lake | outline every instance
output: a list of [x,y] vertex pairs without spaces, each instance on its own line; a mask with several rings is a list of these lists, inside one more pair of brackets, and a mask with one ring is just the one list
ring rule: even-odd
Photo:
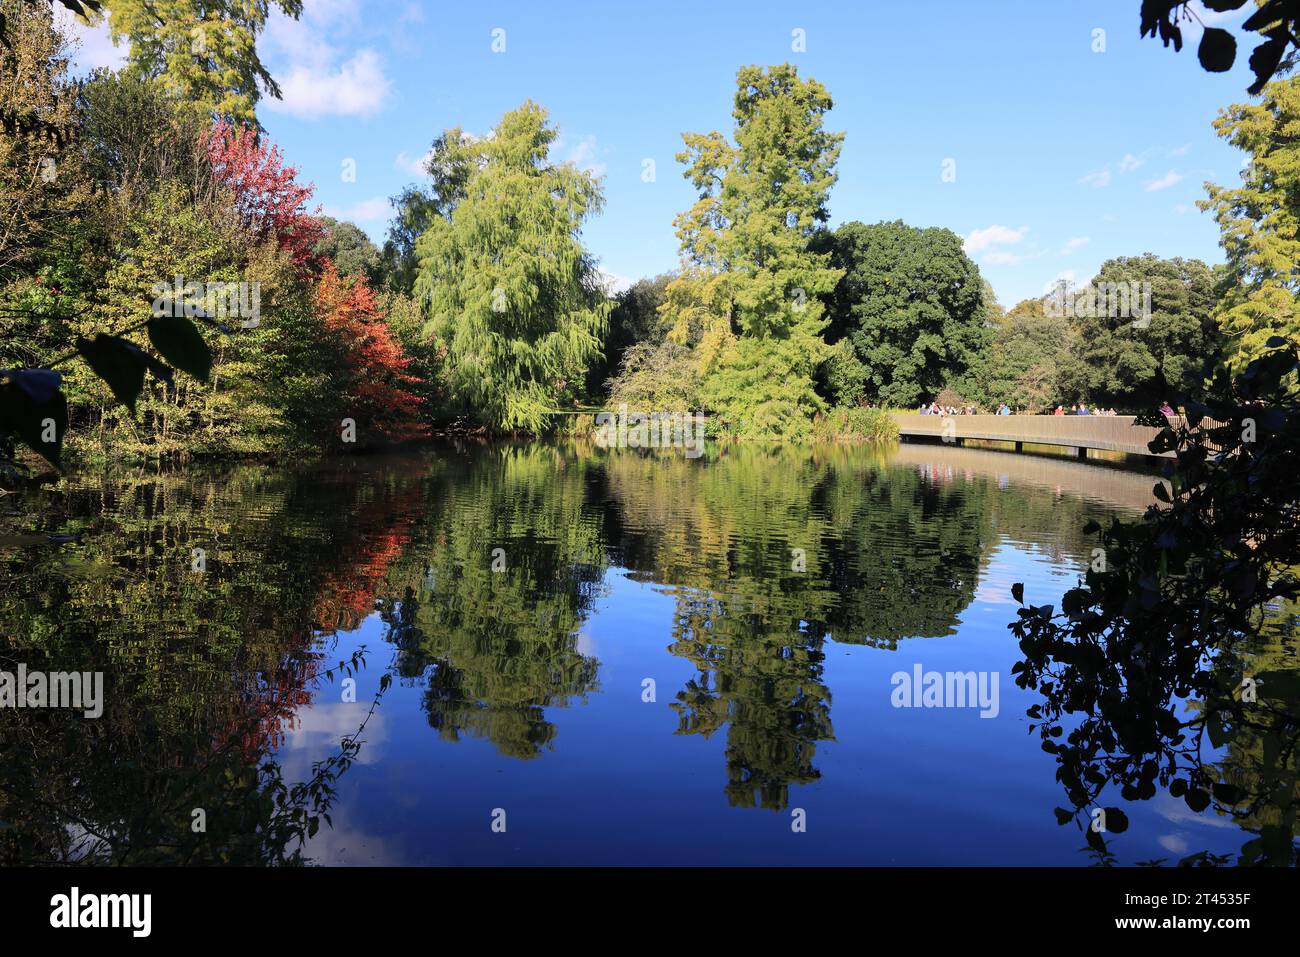
[[[1152,472],[937,444],[776,450],[712,445],[702,458],[565,444],[461,442],[411,453],[296,467],[253,465],[75,474],[54,487],[0,499],[0,668],[103,673],[102,715],[52,708],[0,709],[0,853],[8,864],[70,860],[134,863],[500,864],[1087,865],[1100,859],[1073,822],[1059,825],[1053,809],[1068,805],[1026,710],[1043,696],[1015,686],[1012,583],[1024,582],[1026,602],[1055,603],[1096,558],[1084,523],[1138,515],[1151,500]],[[1295,748],[1279,754],[1242,737],[1203,746],[1203,759],[1239,776],[1283,760],[1293,789],[1247,814],[1195,811],[1162,791],[1150,800],[1120,801],[1130,825],[1108,841],[1114,862],[1174,861],[1200,851],[1234,856],[1263,827],[1294,816]],[[1293,620],[1278,618],[1249,651],[1276,671],[1299,670]],[[936,700],[921,692],[933,672],[944,683]]]

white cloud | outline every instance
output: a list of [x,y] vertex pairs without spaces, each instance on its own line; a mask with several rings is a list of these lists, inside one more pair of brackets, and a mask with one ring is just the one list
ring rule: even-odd
[[427,175],[426,167],[433,154],[433,150],[431,146],[426,152],[418,156],[413,157],[405,151],[400,151],[395,158],[393,167],[418,177],[423,177]]
[[293,65],[278,81],[282,90],[282,99],[268,98],[264,101],[268,109],[310,119],[328,115],[367,116],[379,111],[386,102],[390,87],[377,52],[364,48],[340,66],[322,68],[304,64]]
[[70,52],[71,72],[76,75],[84,75],[97,68],[119,69],[125,62],[128,49],[126,44],[114,46],[110,38],[106,17],[97,25],[90,27],[59,5],[55,14],[57,26],[72,40],[73,48]]
[[391,208],[389,198],[378,196],[360,201],[347,207],[335,207],[327,205],[323,208],[323,213],[336,219],[354,222],[370,222],[387,219]]
[[1109,167],[1093,171],[1080,178],[1079,183],[1097,188],[1102,188],[1110,185],[1113,177]]
[[306,0],[301,18],[293,20],[277,10],[269,17],[265,33],[268,65],[283,94],[281,101],[267,96],[264,102],[267,109],[310,119],[329,115],[368,116],[380,110],[386,104],[391,85],[384,71],[382,59],[374,49],[362,48],[347,56],[326,40],[326,36],[346,36],[359,20],[358,0]]
[[[596,177],[605,175],[607,168],[607,164],[598,158],[599,152],[595,135],[587,135],[567,149],[564,161]],[[565,150],[565,142],[562,138],[555,143],[556,150]]]
[[997,246],[1012,245],[1020,242],[1029,230],[1029,226],[1022,226],[1017,229],[995,224],[983,229],[975,229],[964,239],[964,249],[969,254],[975,254]]
[[1169,151],[1169,156],[1174,157],[1178,157],[1185,156],[1191,149],[1191,143],[1188,143]]
[[605,290],[607,295],[613,296],[624,291],[633,285],[633,281],[627,277],[598,267],[597,271],[602,286]]
[[1171,170],[1162,177],[1147,183],[1145,189],[1149,192],[1162,190],[1171,187],[1183,179],[1183,175],[1175,171]]
[[1082,236],[1069,238],[1061,250],[1061,255],[1068,255],[1074,251],[1086,245],[1091,241],[1090,237]]
[[1118,166],[1120,172],[1126,173],[1138,169],[1144,162],[1144,160],[1130,153],[1126,153],[1123,158],[1119,161]]

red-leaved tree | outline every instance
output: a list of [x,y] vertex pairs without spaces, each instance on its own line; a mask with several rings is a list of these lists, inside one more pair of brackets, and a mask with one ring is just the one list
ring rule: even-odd
[[347,280],[340,277],[332,261],[325,258],[315,286],[314,297],[315,307],[329,331],[340,336],[345,347],[350,379],[347,391],[349,409],[360,430],[388,441],[401,441],[427,436],[429,427],[421,421],[422,399],[408,388],[421,380],[407,370],[412,362],[386,323],[372,292],[362,278]]
[[259,140],[252,126],[233,126],[222,118],[204,135],[203,144],[218,181],[230,190],[244,226],[259,240],[274,238],[282,249],[288,251],[295,265],[305,270],[316,264],[313,248],[324,235],[324,227],[305,206],[315,190],[313,186],[296,182],[297,168],[285,166],[279,148]]

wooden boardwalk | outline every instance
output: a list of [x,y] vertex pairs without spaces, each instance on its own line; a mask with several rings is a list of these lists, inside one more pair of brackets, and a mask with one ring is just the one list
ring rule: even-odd
[[1025,443],[1076,448],[1080,458],[1085,458],[1089,449],[1144,455],[1152,455],[1147,445],[1160,430],[1147,426],[1135,426],[1133,416],[963,415],[948,416],[913,413],[893,413],[903,437],[930,437],[960,445],[967,439],[1014,443],[1019,452]]

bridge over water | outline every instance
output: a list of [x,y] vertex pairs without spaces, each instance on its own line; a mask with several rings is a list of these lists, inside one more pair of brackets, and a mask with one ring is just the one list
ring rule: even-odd
[[918,413],[893,413],[903,437],[929,437],[962,444],[966,439],[1014,443],[1017,451],[1021,451],[1025,443],[1075,448],[1080,458],[1086,458],[1088,449],[1152,456],[1147,445],[1159,431],[1156,427],[1134,425],[1134,416],[969,415],[922,415]]

